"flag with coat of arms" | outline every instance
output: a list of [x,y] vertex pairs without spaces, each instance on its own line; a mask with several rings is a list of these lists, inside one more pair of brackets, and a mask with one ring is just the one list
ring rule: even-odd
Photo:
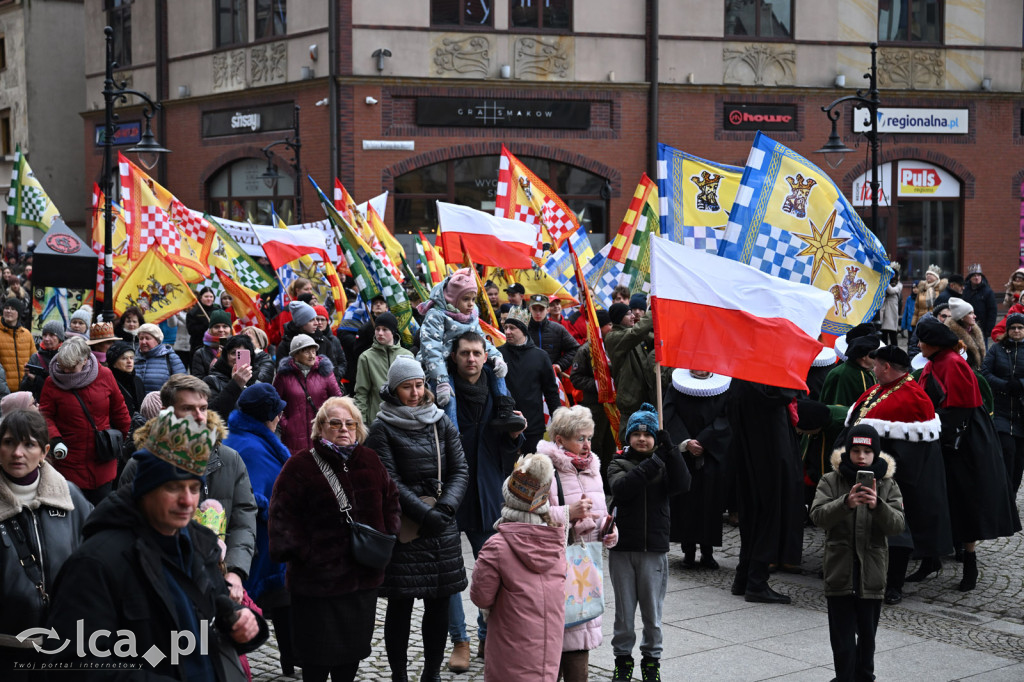
[[834,302],[822,326],[822,332],[841,336],[855,325],[871,320],[884,299],[885,289],[894,272],[878,238],[869,231],[850,203],[826,173],[802,156],[758,131],[748,157],[724,239],[720,245],[719,255],[748,264],[764,272],[789,281],[810,284],[833,295]]
[[566,239],[581,228],[576,215],[554,191],[502,145],[496,194],[495,216],[528,223],[537,229],[537,247],[535,257],[543,257],[545,243],[556,249]]
[[19,145],[16,149],[8,197],[7,218],[8,225],[15,225],[40,229],[43,233],[48,230],[53,219],[59,215],[59,211],[50,199],[30,167]]

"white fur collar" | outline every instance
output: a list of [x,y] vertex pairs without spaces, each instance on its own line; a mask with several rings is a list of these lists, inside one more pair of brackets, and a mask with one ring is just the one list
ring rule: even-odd
[[[38,488],[35,500],[27,507],[34,509],[45,506],[65,511],[71,511],[74,507],[71,497],[68,482],[48,463],[44,461],[41,468]],[[6,520],[20,513],[22,506],[5,480],[0,483],[0,521]]]
[[[941,419],[936,415],[933,419],[923,422],[899,422],[868,418],[863,419],[858,423],[872,426],[878,433],[880,437],[911,442],[930,442],[939,440],[941,429]],[[845,422],[845,426],[851,426],[855,406],[850,406]]]

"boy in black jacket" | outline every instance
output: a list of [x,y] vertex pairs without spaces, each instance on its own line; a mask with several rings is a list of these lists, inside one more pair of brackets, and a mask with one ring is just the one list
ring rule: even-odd
[[620,537],[619,543],[609,553],[609,568],[615,600],[615,615],[612,643],[615,659],[615,673],[612,682],[631,680],[633,668],[632,650],[636,640],[634,624],[636,608],[640,607],[643,629],[640,647],[642,655],[641,670],[643,682],[660,682],[660,659],[662,651],[661,614],[667,586],[670,521],[669,497],[689,490],[691,477],[681,454],[665,430],[659,430],[658,416],[653,405],[645,403],[629,418],[625,435],[628,445],[609,465],[608,474]]

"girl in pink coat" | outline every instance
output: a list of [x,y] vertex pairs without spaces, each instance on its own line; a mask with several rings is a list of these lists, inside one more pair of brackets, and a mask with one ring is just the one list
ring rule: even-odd
[[[542,441],[537,444],[537,451],[551,458],[555,471],[550,490],[550,514],[555,523],[570,525],[571,538],[587,542],[600,540],[601,529],[608,514],[603,482],[600,473],[600,461],[590,450],[595,427],[590,410],[583,405],[569,408],[563,407],[556,409],[548,425],[548,434],[553,442]],[[600,646],[602,642],[602,618],[598,617],[565,630],[563,641],[560,674],[566,682],[585,682],[588,678],[589,651]],[[613,547],[618,541],[618,531],[614,526],[612,532],[602,537],[605,547]]]
[[565,528],[556,524],[549,514],[548,498],[553,469],[549,457],[532,453],[520,459],[502,487],[504,506],[494,529],[498,531],[485,542],[476,560],[470,591],[471,600],[484,612],[489,629],[485,644],[485,680],[489,682],[520,680],[555,682],[558,675],[564,629]]

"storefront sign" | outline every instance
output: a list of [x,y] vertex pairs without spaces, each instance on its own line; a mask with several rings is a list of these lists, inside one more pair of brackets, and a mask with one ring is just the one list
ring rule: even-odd
[[[967,134],[969,130],[969,109],[888,108],[878,108],[878,133],[917,134]],[[858,133],[869,132],[871,128],[870,109],[858,107],[854,109],[853,130]]]
[[795,105],[765,105],[726,103],[723,107],[723,129],[730,131],[795,131],[797,120]]
[[415,150],[415,141],[411,140],[406,141],[402,140],[363,140],[362,145],[363,150],[402,150],[411,151]]
[[[871,170],[869,169],[853,181],[852,202],[853,207],[867,207],[871,205]],[[878,180],[879,184],[878,201],[880,206],[887,207],[891,205],[892,188],[892,163],[886,163],[878,168]]]
[[[141,138],[141,121],[137,121],[120,122],[114,136],[113,145],[117,146],[122,145],[133,145],[139,142]],[[94,139],[96,147],[103,146],[105,138],[105,130],[106,126],[98,123],[95,127],[95,134]]]
[[943,169],[923,161],[909,160],[898,161],[897,173],[898,189],[898,197],[956,198],[960,196],[960,183],[956,178]]
[[423,126],[461,126],[495,128],[546,128],[587,129],[590,125],[590,103],[577,101],[489,99],[485,100],[462,98],[422,97],[416,102],[416,123]]
[[293,129],[294,125],[294,106],[291,102],[266,106],[204,112],[202,116],[202,137],[211,137]]

